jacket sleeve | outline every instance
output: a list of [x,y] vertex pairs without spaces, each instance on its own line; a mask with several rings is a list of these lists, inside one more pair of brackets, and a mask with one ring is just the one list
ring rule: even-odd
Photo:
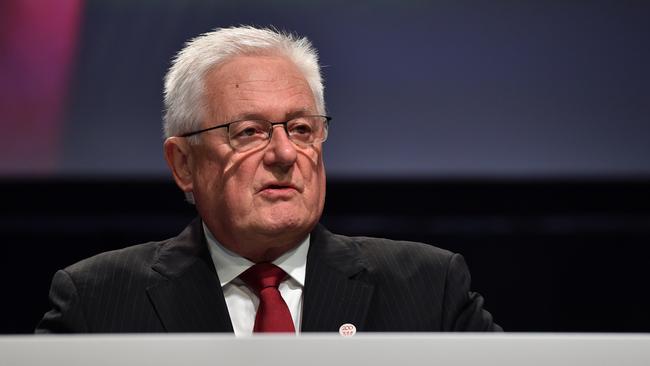
[[501,327],[493,322],[492,315],[483,309],[484,299],[480,294],[470,291],[471,276],[463,257],[459,254],[455,254],[451,257],[446,278],[443,311],[443,327],[445,331],[503,331]]
[[69,273],[64,270],[60,270],[55,273],[53,278],[49,294],[49,299],[52,309],[45,314],[35,329],[35,333],[43,334],[48,333],[81,333],[88,332],[88,328],[78,294],[77,289]]

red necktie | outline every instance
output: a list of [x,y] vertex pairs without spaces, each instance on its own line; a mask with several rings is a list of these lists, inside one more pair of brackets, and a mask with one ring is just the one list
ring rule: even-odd
[[287,274],[280,268],[270,263],[257,263],[239,276],[259,297],[260,301],[256,316],[254,328],[254,332],[295,332],[293,321],[290,312],[286,303],[282,297],[278,289],[279,284],[286,278]]

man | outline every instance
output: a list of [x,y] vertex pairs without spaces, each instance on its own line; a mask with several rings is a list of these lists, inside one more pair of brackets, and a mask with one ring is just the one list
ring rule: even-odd
[[165,80],[165,157],[177,184],[195,204],[199,217],[175,238],[100,254],[55,273],[50,294],[53,308],[43,318],[36,332],[233,332],[237,335],[249,335],[254,332],[369,331],[483,331],[500,329],[484,309],[481,296],[469,291],[470,276],[461,256],[424,244],[334,235],[318,224],[325,200],[325,172],[322,155],[330,118],[326,116],[320,70],[315,52],[308,40],[266,29],[241,27],[215,30],[190,41],[176,57]]

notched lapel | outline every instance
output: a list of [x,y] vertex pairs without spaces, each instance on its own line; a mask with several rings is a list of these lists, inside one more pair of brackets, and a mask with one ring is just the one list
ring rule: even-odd
[[232,327],[219,281],[214,273],[205,267],[202,262],[196,262],[192,267],[188,269],[179,277],[170,279],[146,290],[161,320],[166,331],[171,332],[233,332]]
[[357,248],[342,242],[332,234],[319,225],[312,233],[312,240],[308,256],[305,286],[302,325],[302,332],[320,332],[339,331],[340,326],[346,323],[351,323],[360,331],[364,330],[368,310],[374,289],[373,285],[356,279],[358,275],[366,270],[365,264],[358,254]]
[[151,268],[167,279],[147,289],[148,296],[161,320],[166,331],[171,332],[233,332],[232,326],[221,287],[212,263],[203,234],[201,220],[195,220],[185,231],[161,248],[158,260]]

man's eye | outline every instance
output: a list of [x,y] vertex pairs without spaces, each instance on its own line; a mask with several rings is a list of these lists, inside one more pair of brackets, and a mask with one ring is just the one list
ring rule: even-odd
[[242,136],[252,136],[260,132],[260,131],[254,128],[246,128],[237,135]]
[[236,126],[231,126],[231,138],[239,139],[243,138],[260,137],[264,137],[267,133],[265,129],[262,125],[258,123],[254,123],[246,122],[247,123],[242,123]]
[[290,127],[290,133],[293,135],[307,135],[312,133],[312,129],[310,125],[306,124],[297,124]]

